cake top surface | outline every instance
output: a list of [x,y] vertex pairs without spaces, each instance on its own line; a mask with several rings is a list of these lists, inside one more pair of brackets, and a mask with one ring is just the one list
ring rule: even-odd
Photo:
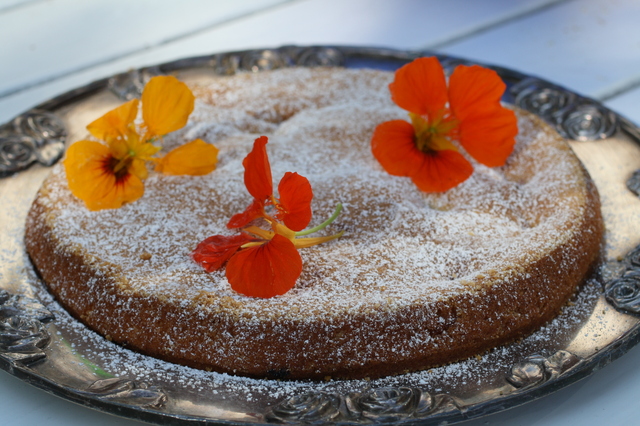
[[[488,168],[467,157],[476,169],[469,180],[442,194],[421,193],[409,179],[388,175],[371,155],[370,140],[374,127],[385,120],[406,119],[406,113],[391,102],[387,87],[394,75],[385,71],[297,68],[217,78],[214,82],[192,87],[198,99],[188,126],[165,139],[168,148],[198,137],[220,148],[218,168],[203,177],[152,175],[146,180],[144,197],[117,210],[88,211],[68,190],[63,167],[57,166],[41,191],[40,200],[50,211],[48,220],[61,244],[74,248],[97,263],[104,275],[119,274],[127,278],[118,284],[137,293],[167,298],[206,310],[224,309],[228,313],[258,320],[286,315],[300,320],[344,313],[356,314],[383,307],[387,309],[441,299],[520,273],[521,266],[541,258],[571,236],[582,213],[587,191],[584,171],[566,143],[551,129],[529,114],[518,112],[519,132],[514,151],[504,167]],[[255,137],[269,136],[268,150],[275,183],[289,170],[307,177],[314,190],[312,227],[326,219],[339,201],[345,207],[339,218],[325,230],[327,235],[344,230],[344,236],[329,243],[299,250],[303,260],[303,272],[293,290],[270,300],[245,297],[231,290],[222,270],[207,274],[189,255],[199,242],[214,234],[232,235],[225,225],[233,214],[243,211],[252,199],[244,186],[242,160],[251,149]]]

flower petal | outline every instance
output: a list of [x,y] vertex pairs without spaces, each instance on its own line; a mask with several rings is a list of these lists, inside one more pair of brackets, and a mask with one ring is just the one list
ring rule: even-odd
[[208,272],[212,272],[221,268],[227,260],[237,252],[243,244],[254,241],[253,238],[243,233],[230,236],[215,235],[208,238],[199,243],[192,253],[192,258]]
[[146,162],[143,160],[137,158],[133,158],[130,165],[128,169],[129,173],[133,174],[141,180],[145,180],[148,176],[148,170],[146,166]]
[[151,157],[161,150],[161,147],[149,142],[143,142],[136,136],[134,142],[134,138],[130,134],[129,141],[129,153],[133,153],[135,157],[141,160],[154,160],[156,159]]
[[141,160],[151,160],[151,157],[158,152],[161,148],[151,143],[143,142],[138,134],[134,130],[129,130],[124,138],[120,138],[114,139],[109,142],[109,147],[113,156],[118,159],[123,159],[127,157],[132,157]]
[[271,170],[268,157],[266,150],[266,145],[269,141],[265,135],[255,139],[252,151],[247,155],[243,161],[243,165],[245,169],[244,178],[245,185],[249,193],[255,198],[263,201],[270,197],[273,193],[273,186]]
[[427,58],[419,58],[405,65],[396,71],[395,78],[389,87],[393,101],[400,107],[415,114],[424,115],[428,115],[433,114],[444,108],[447,102],[447,89],[444,71],[436,57],[429,57]]
[[456,186],[466,180],[473,172],[473,167],[459,152],[452,150],[442,150],[434,153],[425,155],[425,160],[421,168],[414,174],[410,176],[412,180],[423,192],[444,192]]
[[260,246],[247,248],[239,251],[229,259],[226,268],[226,275],[232,289],[247,296],[253,297],[268,298],[285,293],[293,288],[302,270],[302,259],[291,241],[277,233],[271,240]]
[[94,176],[98,176],[103,173],[106,173],[104,165],[113,158],[109,147],[99,142],[83,140],[75,143],[70,146],[65,155],[64,164],[68,182],[70,189],[78,198],[83,198],[76,194],[76,190],[82,192],[88,183],[86,177],[87,175]]
[[189,116],[194,108],[195,98],[188,86],[172,76],[158,76],[152,78],[146,85],[143,91],[141,99],[142,105],[143,120],[147,129],[148,136],[153,137],[165,135],[171,132],[179,129],[185,126]]
[[500,166],[504,165],[508,157],[513,150],[515,143],[515,137],[518,133],[517,120],[514,112],[501,106],[491,111],[487,111],[484,115],[480,115],[469,117],[460,124],[459,133],[460,142],[468,153],[479,162],[487,166],[492,167]]
[[461,65],[456,68],[451,77],[449,91],[451,109],[456,118],[460,121],[459,132],[459,140],[467,152],[479,162],[490,167],[503,165],[515,146],[515,137],[518,133],[517,120],[514,112],[502,106],[499,100],[507,87],[495,71],[478,66],[467,67]]
[[396,120],[381,123],[377,126],[372,137],[371,143],[373,155],[383,167],[387,173],[397,176],[409,176],[414,174],[423,166],[425,154],[418,150],[415,143],[415,136],[414,127],[408,122],[401,120]]
[[113,140],[109,142],[109,148],[113,157],[118,159],[122,159],[126,157],[131,151],[132,140],[137,140],[137,134],[131,132],[130,136],[134,138],[130,139],[128,136],[124,138],[118,138]]
[[294,231],[302,231],[309,223],[312,216],[311,203],[313,196],[312,188],[307,178],[300,175],[294,172],[286,172],[279,184],[278,190],[280,205],[282,212],[276,215],[277,219],[281,220],[288,228]]
[[140,178],[128,170],[117,177],[111,168],[114,160],[108,147],[100,143],[92,141],[80,141],[73,144],[67,151],[64,164],[70,190],[75,196],[84,201],[88,209],[95,210],[120,208],[124,203],[135,201],[143,195],[144,187]]
[[206,143],[199,138],[186,144],[180,146],[172,150],[163,157],[158,160],[155,167],[156,171],[169,175],[189,175],[194,176],[201,175],[205,175],[216,169],[218,150],[214,145]]
[[123,204],[129,203],[138,200],[144,193],[144,184],[138,177],[130,173],[121,178],[104,180],[100,183],[96,182],[96,188],[95,197],[84,201],[89,210],[116,209],[122,207]]
[[233,229],[236,228],[241,228],[247,225],[252,221],[264,215],[263,208],[264,210],[264,201],[258,199],[254,199],[254,201],[241,213],[233,215],[227,224],[227,228]]
[[488,110],[492,110],[499,106],[501,97],[507,87],[495,71],[477,65],[471,66],[458,65],[450,77],[449,86],[449,97],[450,107],[453,113],[458,120],[463,121],[470,116],[482,115]]
[[137,117],[139,100],[134,99],[110,111],[87,126],[87,130],[95,137],[101,140],[109,142],[117,138],[125,138],[130,126]]

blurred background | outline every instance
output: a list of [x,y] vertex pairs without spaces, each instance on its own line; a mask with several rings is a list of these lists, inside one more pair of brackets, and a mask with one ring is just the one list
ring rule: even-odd
[[640,2],[633,0],[447,0],[183,0],[179,3],[165,0],[0,0],[0,123],[22,111],[57,94],[118,72],[186,57],[240,49],[319,44],[362,45],[414,50],[430,49],[442,53],[510,68],[553,81],[581,94],[595,98],[635,121],[640,122],[640,110],[634,107],[640,98]]
[[[592,97],[636,123],[640,123],[640,1],[631,0],[225,0],[0,0],[0,124],[41,102],[72,89],[126,70],[187,57],[227,51],[293,45],[340,45],[385,47],[410,50],[429,50],[487,64],[497,65],[546,79],[585,96]],[[521,407],[467,423],[472,426],[487,425],[636,424],[640,411],[635,404],[640,387],[640,348],[635,348],[622,358],[588,378],[557,393]],[[0,425],[46,424],[51,425],[133,425],[139,423],[86,409],[42,392],[5,373],[0,371]]]

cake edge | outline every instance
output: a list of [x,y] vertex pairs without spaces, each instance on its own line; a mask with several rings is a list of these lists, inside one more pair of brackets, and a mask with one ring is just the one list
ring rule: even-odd
[[[590,275],[600,262],[604,230],[597,188],[583,167],[586,185],[586,203],[580,224],[570,238],[546,256],[539,258],[528,271],[522,271],[512,280],[491,283],[471,294],[459,295],[418,308],[414,305],[399,310],[390,318],[373,320],[366,315],[355,315],[341,324],[307,329],[300,335],[302,331],[264,324],[254,327],[253,336],[243,336],[244,346],[230,349],[226,357],[212,360],[206,345],[194,345],[189,336],[193,332],[202,332],[209,344],[226,345],[224,336],[233,335],[233,319],[212,311],[202,318],[202,313],[186,318],[183,307],[168,301],[133,293],[113,275],[105,274],[105,269],[117,270],[117,266],[89,264],[70,249],[60,250],[47,225],[47,218],[40,217],[46,211],[36,198],[28,214],[25,236],[25,245],[34,267],[58,302],[73,316],[104,337],[125,347],[160,359],[201,369],[260,378],[295,379],[324,379],[328,377],[345,379],[372,378],[422,370],[461,360],[511,342],[530,334],[556,316],[576,290]],[[433,339],[428,345],[416,346],[410,355],[399,356],[387,350],[416,331],[417,327],[428,330]],[[385,336],[386,340],[365,363],[348,362],[371,350],[357,341],[362,329]],[[168,335],[178,348],[183,344],[192,354],[185,358],[166,347],[161,337]],[[541,293],[548,298],[539,312],[527,312]],[[457,344],[452,344],[447,337],[463,329],[462,340]],[[347,340],[350,344],[337,361],[336,354]],[[284,363],[275,359],[281,353],[288,354]],[[137,324],[153,324],[153,333]],[[501,304],[508,304],[509,310],[496,309]],[[270,334],[270,340],[259,339],[266,332]],[[313,351],[308,351],[309,339],[313,340]],[[95,292],[96,286],[104,291],[99,294]],[[295,328],[295,321],[288,325]]]

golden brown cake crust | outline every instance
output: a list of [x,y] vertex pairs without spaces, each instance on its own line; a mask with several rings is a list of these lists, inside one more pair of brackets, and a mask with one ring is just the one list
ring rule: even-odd
[[[63,169],[58,166],[41,189],[28,215],[25,242],[33,263],[59,302],[80,320],[109,339],[146,354],[194,367],[258,377],[323,379],[327,376],[343,378],[377,377],[432,367],[472,356],[530,333],[555,316],[598,261],[603,229],[597,189],[564,141],[539,119],[519,112],[521,135],[507,166],[492,170],[478,165],[472,179],[446,194],[424,195],[406,179],[386,175],[369,155],[368,140],[376,123],[404,114],[389,103],[386,86],[391,76],[385,72],[336,70],[287,70],[263,75],[243,75],[195,89],[201,101],[185,136],[214,137],[222,152],[219,170],[204,178],[150,176],[144,198],[117,211],[89,213],[67,191]],[[202,238],[224,231],[224,222],[251,200],[242,187],[240,162],[256,134],[268,134],[275,179],[289,168],[308,177],[315,189],[314,214],[320,222],[339,200],[347,207],[331,232],[344,228],[345,239],[302,252],[305,268],[296,289],[286,295],[265,301],[243,297],[228,290],[223,273],[205,274],[187,255]],[[254,95],[277,92],[262,103],[250,102]]]

